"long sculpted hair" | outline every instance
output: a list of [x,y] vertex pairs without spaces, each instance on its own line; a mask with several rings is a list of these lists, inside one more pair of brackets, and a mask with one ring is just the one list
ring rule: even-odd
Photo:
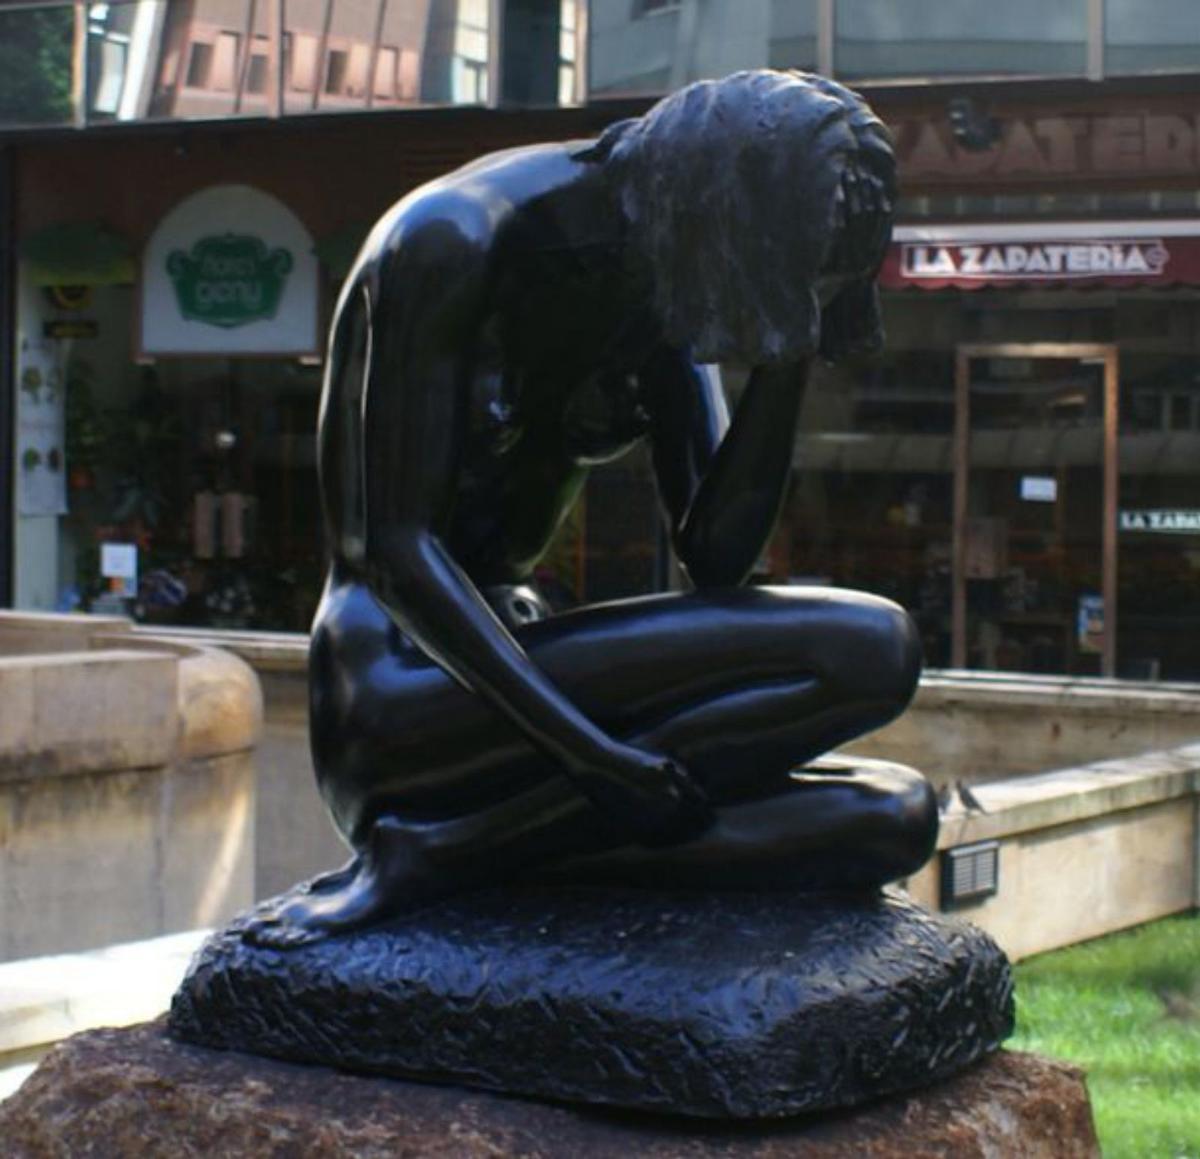
[[[701,362],[775,363],[820,353],[832,359],[851,350],[877,347],[882,337],[874,279],[889,241],[895,190],[895,165],[889,132],[859,95],[832,81],[806,73],[757,70],[693,84],[662,100],[641,117],[612,125],[586,153],[605,167],[619,196],[635,258],[648,263],[656,308],[667,338]],[[840,289],[822,312],[818,289],[832,275]]]

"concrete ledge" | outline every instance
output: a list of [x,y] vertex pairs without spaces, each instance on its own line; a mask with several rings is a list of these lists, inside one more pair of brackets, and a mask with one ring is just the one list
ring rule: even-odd
[[192,931],[80,953],[33,958],[0,963],[0,1066],[5,1056],[18,1054],[31,1048],[53,1044],[78,1032],[102,1026],[124,1026],[149,1020],[165,1012],[193,954],[208,935],[209,930]]
[[973,841],[986,840],[1055,827],[1200,793],[1200,743],[1176,749],[1092,763],[1083,766],[974,785],[971,789],[986,812],[967,812],[959,805],[943,817],[937,848],[943,849]]
[[1152,682],[1099,678],[1078,678],[1032,674],[932,669],[923,674],[918,698],[931,705],[962,703],[987,704],[1016,709],[1034,707],[1043,710],[1068,704],[1082,712],[1110,712],[1121,705],[1135,706],[1149,712],[1183,712],[1197,717],[1197,730],[1200,731],[1200,686],[1187,683]]
[[50,776],[68,776],[108,769],[135,768],[165,764],[173,757],[177,733],[178,661],[172,654],[125,650],[0,656],[0,781]]
[[919,769],[935,783],[960,779],[972,785],[1010,777],[1188,745],[1200,739],[1200,685],[1069,678],[1006,673],[985,673],[933,670],[925,673],[910,709],[890,725],[847,746],[852,753],[903,762]]
[[86,650],[91,646],[90,641],[97,632],[127,632],[131,627],[130,622],[122,617],[0,611],[0,655],[9,656],[20,654],[56,652],[73,652]]
[[263,704],[259,683],[250,667],[233,655],[206,648],[200,649],[179,661],[178,709],[182,727],[178,756],[187,761],[253,749],[262,732]]
[[119,649],[150,653],[168,653],[176,658],[179,669],[177,707],[181,725],[179,741],[180,757],[191,758],[223,755],[253,748],[260,738],[263,724],[263,700],[260,686],[250,665],[231,653],[204,644],[168,637],[152,637],[131,632],[115,633],[101,632],[91,638],[92,649]]
[[[943,816],[938,851],[985,840],[999,840],[999,886],[997,894],[959,907],[956,912],[988,931],[1012,959],[1065,946],[1200,905],[1200,745],[1194,745],[977,785],[972,790],[986,812],[966,812],[959,805]],[[939,857],[907,883],[912,896],[932,909],[940,906]]]
[[237,655],[259,672],[307,672],[309,636],[303,633],[222,630],[218,629],[163,627],[143,625],[133,627],[134,634],[152,643],[171,642],[188,647],[215,647]]
[[53,616],[0,612],[0,780],[38,775],[68,775],[107,769],[151,767],[178,758],[187,760],[252,750],[261,735],[263,716],[262,693],[251,666],[233,654],[208,646],[198,637],[182,639],[135,633],[131,622],[113,617]]

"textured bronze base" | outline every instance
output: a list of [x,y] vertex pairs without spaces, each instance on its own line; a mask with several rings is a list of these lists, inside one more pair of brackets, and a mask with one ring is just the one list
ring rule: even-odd
[[169,1031],[182,1041],[363,1072],[428,1079],[527,1096],[715,1118],[767,1118],[848,1106],[943,1079],[996,1049],[1012,1027],[1011,976],[1007,960],[986,934],[965,923],[928,913],[896,891],[867,897],[681,893],[542,887],[460,897],[392,924],[286,951],[254,947],[239,938],[237,921],[200,951],[173,1002]]

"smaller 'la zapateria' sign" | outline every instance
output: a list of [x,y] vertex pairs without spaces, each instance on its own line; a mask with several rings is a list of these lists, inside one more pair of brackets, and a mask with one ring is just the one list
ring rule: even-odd
[[1042,242],[996,244],[982,243],[942,244],[903,244],[901,257],[902,276],[909,279],[956,279],[1013,280],[1159,276],[1170,261],[1170,254],[1162,239],[1103,240],[1062,243]]
[[1119,511],[1119,530],[1130,532],[1144,532],[1168,534],[1185,534],[1200,535],[1200,510],[1192,509],[1131,509]]

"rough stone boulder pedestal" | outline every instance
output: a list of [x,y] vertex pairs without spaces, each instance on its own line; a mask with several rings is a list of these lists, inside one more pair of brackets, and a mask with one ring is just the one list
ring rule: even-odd
[[712,1123],[661,1116],[550,1105],[453,1088],[358,1076],[178,1044],[153,1024],[126,1030],[89,1031],[57,1047],[16,1095],[0,1105],[0,1150],[7,1159],[77,1159],[81,1157],[268,1159],[303,1156],[307,1159],[625,1159],[635,1156],[650,1159],[903,1159],[1020,1157],[1024,1159],[1090,1159],[1099,1155],[1084,1083],[1078,1070],[1030,1055],[999,1052],[938,1085],[846,1113],[760,1123]]
[[171,1034],[187,1042],[356,1071],[427,1079],[528,1096],[714,1118],[768,1118],[848,1106],[943,1079],[994,1050],[1012,1029],[1012,984],[1008,961],[982,930],[923,910],[897,891],[860,897],[777,894],[713,894],[574,888],[525,888],[461,896],[388,925],[287,950],[258,948],[241,940],[238,921],[201,948],[174,1000],[169,1023]]

